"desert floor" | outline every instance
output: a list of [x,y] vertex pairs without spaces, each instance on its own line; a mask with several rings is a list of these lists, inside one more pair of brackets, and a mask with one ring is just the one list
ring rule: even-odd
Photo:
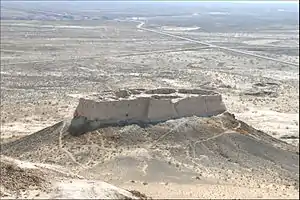
[[[280,29],[266,27],[265,29],[240,32],[225,31],[203,32],[172,25],[165,25],[161,18],[156,18],[143,25],[155,30],[160,30],[216,45],[245,51],[279,60],[278,62],[240,54],[187,41],[139,29],[136,22],[111,20],[103,21],[45,21],[5,20],[1,21],[1,142],[5,143],[22,137],[53,125],[60,121],[72,118],[80,96],[95,93],[110,89],[129,88],[154,88],[161,87],[184,88],[203,88],[214,89],[223,95],[223,99],[229,112],[234,114],[236,118],[280,140],[299,147],[299,33],[291,26],[285,26]],[[233,178],[229,178],[223,182],[197,183],[156,182],[144,184],[140,182],[122,182],[108,179],[106,181],[124,188],[137,190],[153,198],[184,198],[189,197],[212,198],[298,198],[298,190],[289,186],[264,183],[258,184],[240,180],[238,185],[231,184]],[[294,63],[298,66],[285,64],[279,61]],[[91,175],[89,179],[97,179]]]

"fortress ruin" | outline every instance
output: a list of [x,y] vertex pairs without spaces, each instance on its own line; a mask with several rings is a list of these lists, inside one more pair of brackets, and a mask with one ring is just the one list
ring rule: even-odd
[[133,124],[144,126],[148,124],[153,124],[166,121],[172,119],[195,116],[202,117],[208,117],[220,114],[226,111],[226,108],[222,100],[222,96],[214,91],[198,89],[181,89],[160,88],[151,90],[141,89],[135,89],[112,91],[106,91],[101,95],[92,95],[80,98],[79,103],[74,113],[74,117],[69,128],[70,135],[80,135],[98,128],[110,126],[119,126]]

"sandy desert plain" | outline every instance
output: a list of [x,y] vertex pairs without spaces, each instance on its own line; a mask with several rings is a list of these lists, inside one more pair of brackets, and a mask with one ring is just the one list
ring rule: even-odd
[[[299,199],[299,36],[298,5],[253,5],[224,3],[220,5],[177,3],[120,3],[119,8],[103,2],[94,3],[43,2],[36,7],[28,3],[4,2],[1,6],[1,198],[134,198],[138,196],[142,198],[165,198],[278,198]],[[214,90],[221,94],[229,113],[209,118],[192,117],[169,121],[145,128],[134,125],[122,127],[109,127],[74,138],[65,132],[62,121],[70,120],[81,96],[126,88],[144,88],[151,89],[160,87],[175,88],[200,88]],[[234,130],[235,123],[240,123],[245,134],[236,134],[220,137],[216,136],[226,130]],[[198,147],[190,145],[195,155],[190,157],[189,141],[201,141]],[[171,132],[159,142],[160,135]],[[114,185],[118,188],[105,184],[101,180]],[[229,124],[226,129],[223,124]]]

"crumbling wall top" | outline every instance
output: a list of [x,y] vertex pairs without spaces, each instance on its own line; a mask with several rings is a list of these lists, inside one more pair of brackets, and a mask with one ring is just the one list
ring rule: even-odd
[[193,89],[183,89],[163,88],[159,88],[155,89],[148,89],[150,90],[142,89],[121,89],[116,91],[110,90],[102,92],[104,93],[98,94],[88,95],[82,98],[85,99],[92,100],[97,102],[108,101],[129,100],[138,98],[142,97],[146,97],[156,99],[169,99],[173,101],[174,102],[181,99],[189,97],[204,96],[211,96],[220,95],[216,92],[211,90]]
[[183,89],[160,88],[151,90],[139,89],[133,89],[113,91],[106,91],[100,95],[101,94],[90,95],[80,99],[79,103],[75,111],[71,126],[69,131],[73,134],[77,135],[90,130],[109,125],[130,124],[134,123],[143,124],[156,123],[172,119],[175,119],[183,117],[195,116],[204,117],[216,115],[225,112],[226,108],[222,101],[221,95],[213,91],[197,89]]

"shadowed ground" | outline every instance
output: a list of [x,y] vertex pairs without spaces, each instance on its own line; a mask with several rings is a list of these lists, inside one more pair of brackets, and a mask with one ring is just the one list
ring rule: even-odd
[[257,130],[238,120],[231,113],[225,113],[216,117],[206,118],[192,117],[169,121],[144,128],[135,125],[105,128],[76,137],[70,136],[67,131],[68,122],[60,122],[50,127],[33,134],[12,142],[3,144],[1,148],[2,154],[28,160],[34,162],[43,162],[57,164],[65,166],[88,178],[109,180],[115,184],[131,181],[139,181],[148,183],[166,181],[176,183],[191,183],[196,180],[201,183],[215,183],[221,180],[225,180],[229,177],[236,176],[236,181],[244,178],[260,180],[270,183],[287,183],[299,187],[299,151],[296,147],[271,137],[263,132]]

